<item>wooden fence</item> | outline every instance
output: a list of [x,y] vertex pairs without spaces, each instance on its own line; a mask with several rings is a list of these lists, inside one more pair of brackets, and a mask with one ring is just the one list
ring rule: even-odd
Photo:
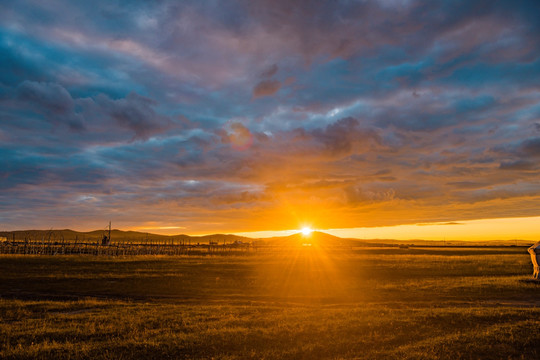
[[71,241],[56,242],[44,241],[4,241],[0,243],[0,254],[43,255],[87,255],[120,256],[143,255],[224,255],[243,254],[256,251],[258,249],[251,244],[245,243],[217,244],[190,244],[152,243],[130,242],[113,243],[108,245],[103,245],[98,242],[91,242],[79,243]]

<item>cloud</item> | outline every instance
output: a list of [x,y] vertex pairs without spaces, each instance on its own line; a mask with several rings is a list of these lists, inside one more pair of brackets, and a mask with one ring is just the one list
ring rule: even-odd
[[449,185],[455,187],[459,189],[474,189],[483,188],[487,186],[489,186],[489,182],[485,181],[484,182],[472,181],[456,181],[447,183]]
[[396,196],[395,190],[391,188],[389,189],[383,189],[365,190],[360,186],[351,186],[346,189],[346,194],[348,202],[353,204],[362,203],[369,203],[386,202],[394,200]]
[[348,153],[352,150],[355,145],[363,145],[365,146],[372,143],[380,144],[381,140],[377,133],[374,130],[370,129],[361,128],[359,120],[349,117],[338,120],[334,123],[330,124],[324,129],[316,129],[311,132],[315,139],[323,144],[326,150],[332,154],[338,155]]
[[278,68],[277,64],[273,64],[262,72],[261,75],[262,78],[270,78],[276,74],[278,70]]
[[498,167],[502,170],[516,170],[520,171],[527,170],[531,170],[537,168],[537,164],[530,161],[524,160],[517,160],[515,161],[507,161],[501,162],[500,166]]
[[531,139],[526,140],[520,145],[520,150],[524,155],[532,157],[536,157],[540,156],[540,138],[533,138]]
[[226,144],[231,144],[232,148],[238,150],[246,150],[253,144],[254,136],[248,128],[239,122],[233,122],[228,125],[226,129],[221,129],[217,132],[221,138],[221,141]]
[[110,117],[116,121],[118,125],[132,130],[135,134],[134,138],[145,139],[154,134],[165,131],[170,125],[170,120],[163,116],[158,115],[152,107],[157,104],[150,99],[139,95],[135,93],[130,93],[123,99],[113,100],[103,96],[97,98],[97,102]]
[[[15,101],[10,103],[10,107],[17,110],[12,114],[14,118],[27,122],[30,127],[45,120],[49,124],[53,125],[52,131],[62,131],[55,128],[63,125],[71,132],[75,131],[81,133],[79,140],[91,142],[96,141],[101,136],[101,143],[128,137],[125,132],[131,133],[129,140],[140,139],[147,139],[151,136],[161,133],[175,126],[180,129],[190,124],[184,117],[179,117],[177,124],[169,117],[157,113],[153,108],[158,104],[151,99],[132,92],[122,99],[112,99],[103,93],[91,98],[83,97],[75,98],[62,86],[57,83],[48,83],[25,81],[17,86],[16,91]],[[29,111],[33,114],[31,118],[25,118],[22,114]],[[31,127],[22,131],[32,131]],[[16,126],[15,120],[10,126]]]
[[419,223],[415,225],[420,226],[424,226],[441,225],[465,225],[465,223],[455,222],[443,222],[441,223]]
[[[306,213],[331,227],[431,221],[447,221],[487,216],[538,215],[538,182],[540,77],[538,3],[528,2],[472,2],[422,3],[415,1],[342,2],[226,1],[211,7],[197,1],[134,2],[128,7],[112,2],[79,3],[60,0],[54,8],[23,0],[0,3],[0,64],[4,70],[0,75],[0,153],[2,189],[0,218],[22,227],[30,217],[38,224],[63,226],[74,215],[99,223],[103,217],[118,216],[124,224],[159,220],[185,227],[186,232],[254,228],[286,228]],[[270,219],[276,222],[261,224],[257,219]]]
[[260,82],[254,87],[253,92],[253,97],[256,98],[273,95],[277,93],[281,87],[281,83],[279,81],[275,80],[265,80]]
[[70,94],[60,85],[52,83],[40,83],[28,81],[25,81],[18,86],[18,96],[21,100],[30,102],[36,105],[44,108],[54,114],[64,114],[72,110],[74,106],[73,100]]
[[29,110],[33,111],[39,114],[43,114],[47,120],[53,123],[65,123],[72,130],[80,131],[84,129],[84,124],[80,117],[73,113],[75,102],[69,93],[61,85],[54,83],[44,83],[28,81],[23,81],[17,88],[17,99],[25,103]]

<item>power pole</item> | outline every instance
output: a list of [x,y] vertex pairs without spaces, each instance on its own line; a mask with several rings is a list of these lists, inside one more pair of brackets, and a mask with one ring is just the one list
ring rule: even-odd
[[108,232],[109,244],[111,243],[111,221],[109,221],[109,228]]

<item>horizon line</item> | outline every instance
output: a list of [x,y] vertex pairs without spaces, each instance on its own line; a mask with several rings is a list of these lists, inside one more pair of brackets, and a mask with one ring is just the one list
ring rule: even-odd
[[[453,242],[506,242],[529,242],[534,240],[519,238],[503,239],[499,238],[481,239],[457,239],[449,238],[445,239],[413,238],[400,239],[394,238],[369,238],[345,237],[334,235],[328,231],[313,228],[312,233],[321,233],[341,239],[357,240],[362,241],[389,241],[412,242],[416,241],[435,242],[444,242],[448,243]],[[245,233],[211,233],[200,235],[192,235],[183,233],[179,234],[163,234],[139,231],[135,230],[111,229],[111,231],[132,232],[157,236],[173,237],[178,236],[187,236],[193,238],[200,238],[210,236],[234,236],[248,238],[253,240],[257,240],[277,238],[286,237],[294,235],[301,234],[302,230],[291,230],[275,231],[290,234],[261,237],[257,237],[241,235]],[[27,232],[28,231],[71,231],[79,233],[88,233],[105,230],[99,229],[84,231],[75,230],[70,228],[58,229],[50,228],[52,229],[34,229],[0,230],[0,233]],[[331,230],[341,230],[339,229],[328,229]]]

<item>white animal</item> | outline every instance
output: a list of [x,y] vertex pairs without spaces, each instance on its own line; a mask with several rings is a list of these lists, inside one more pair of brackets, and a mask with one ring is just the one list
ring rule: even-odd
[[528,249],[529,254],[530,253],[532,262],[534,267],[533,278],[539,281],[540,277],[540,241],[538,241]]

